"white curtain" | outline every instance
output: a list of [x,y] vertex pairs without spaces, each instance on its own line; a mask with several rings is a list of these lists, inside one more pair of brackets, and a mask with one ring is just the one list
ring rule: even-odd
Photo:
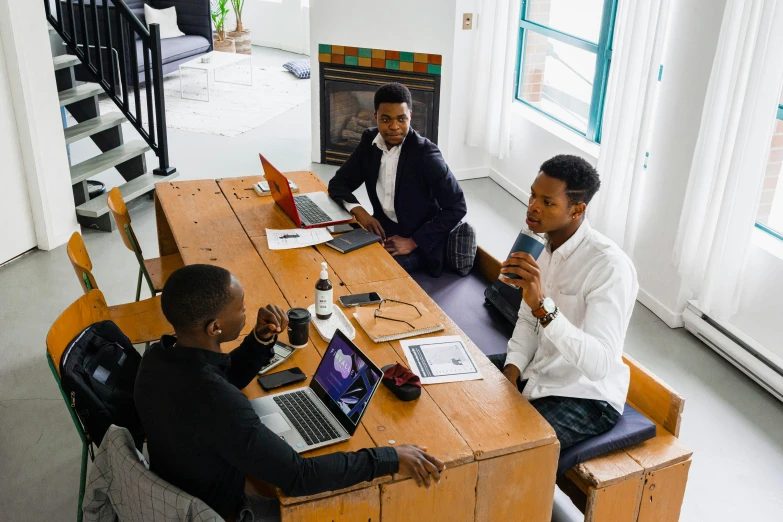
[[775,0],[729,0],[726,7],[708,88],[697,145],[690,171],[684,208],[678,231],[674,259],[683,278],[683,299],[696,298],[701,311],[716,319],[728,320],[736,310],[739,300],[739,283],[750,241],[776,116],[777,102],[783,80],[783,2]]
[[511,107],[514,100],[513,89],[521,4],[521,0],[481,0],[477,10],[478,14],[476,39],[473,50],[474,69],[471,96],[472,103],[469,109],[466,142],[468,146],[481,147],[488,153],[501,159],[507,156],[509,150]]
[[653,112],[669,9],[670,0],[620,0],[617,9],[615,43],[605,101],[601,148],[597,167],[603,185],[588,209],[588,216],[593,226],[613,240],[630,255],[633,255],[644,172],[644,162],[653,121]]

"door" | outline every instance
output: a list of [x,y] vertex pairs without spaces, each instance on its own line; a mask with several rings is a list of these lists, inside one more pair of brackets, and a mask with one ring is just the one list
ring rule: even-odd
[[19,140],[13,103],[8,79],[8,75],[2,41],[0,41],[0,264],[5,262],[35,247],[37,243]]

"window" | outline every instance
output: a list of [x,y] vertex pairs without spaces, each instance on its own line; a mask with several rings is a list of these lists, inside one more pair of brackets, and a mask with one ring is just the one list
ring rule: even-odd
[[777,119],[770,149],[756,220],[756,227],[783,241],[783,185],[780,181],[783,168],[783,92],[781,92],[777,114]]
[[543,113],[596,143],[600,142],[602,111],[611,57],[612,37],[617,0],[522,0],[517,71],[516,99]]

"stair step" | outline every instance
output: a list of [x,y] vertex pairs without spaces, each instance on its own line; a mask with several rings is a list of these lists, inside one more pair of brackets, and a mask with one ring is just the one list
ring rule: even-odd
[[133,141],[119,146],[78,164],[72,166],[70,170],[72,185],[78,183],[98,174],[151,150],[147,143],[142,141]]
[[[122,195],[123,199],[126,203],[148,192],[154,188],[155,183],[169,181],[179,176],[176,172],[167,176],[156,175],[152,173],[147,173],[124,184],[118,187]],[[77,215],[88,217],[97,218],[109,212],[107,204],[108,192],[94,199],[84,203],[76,208]]]
[[110,112],[85,121],[64,129],[66,144],[70,144],[77,141],[114,127],[118,126],[128,121],[123,114],[119,112]]
[[61,107],[98,95],[104,92],[103,88],[99,84],[93,83],[85,83],[69,89],[59,92],[59,103]]
[[73,55],[64,54],[53,58],[53,62],[54,70],[57,71],[68,68],[73,67],[81,63],[77,57]]

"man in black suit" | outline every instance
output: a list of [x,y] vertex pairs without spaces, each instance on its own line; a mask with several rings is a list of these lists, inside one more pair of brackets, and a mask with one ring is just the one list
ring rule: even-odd
[[[412,99],[409,89],[400,83],[391,83],[381,87],[375,94],[374,103],[377,128],[367,129],[363,134],[360,143],[329,184],[329,195],[348,210],[365,229],[382,237],[385,249],[410,273],[422,266],[437,276],[442,272],[448,236],[466,214],[467,209],[463,192],[435,144],[420,135],[410,126]],[[373,215],[363,208],[352,193],[365,182],[373,208]]]

